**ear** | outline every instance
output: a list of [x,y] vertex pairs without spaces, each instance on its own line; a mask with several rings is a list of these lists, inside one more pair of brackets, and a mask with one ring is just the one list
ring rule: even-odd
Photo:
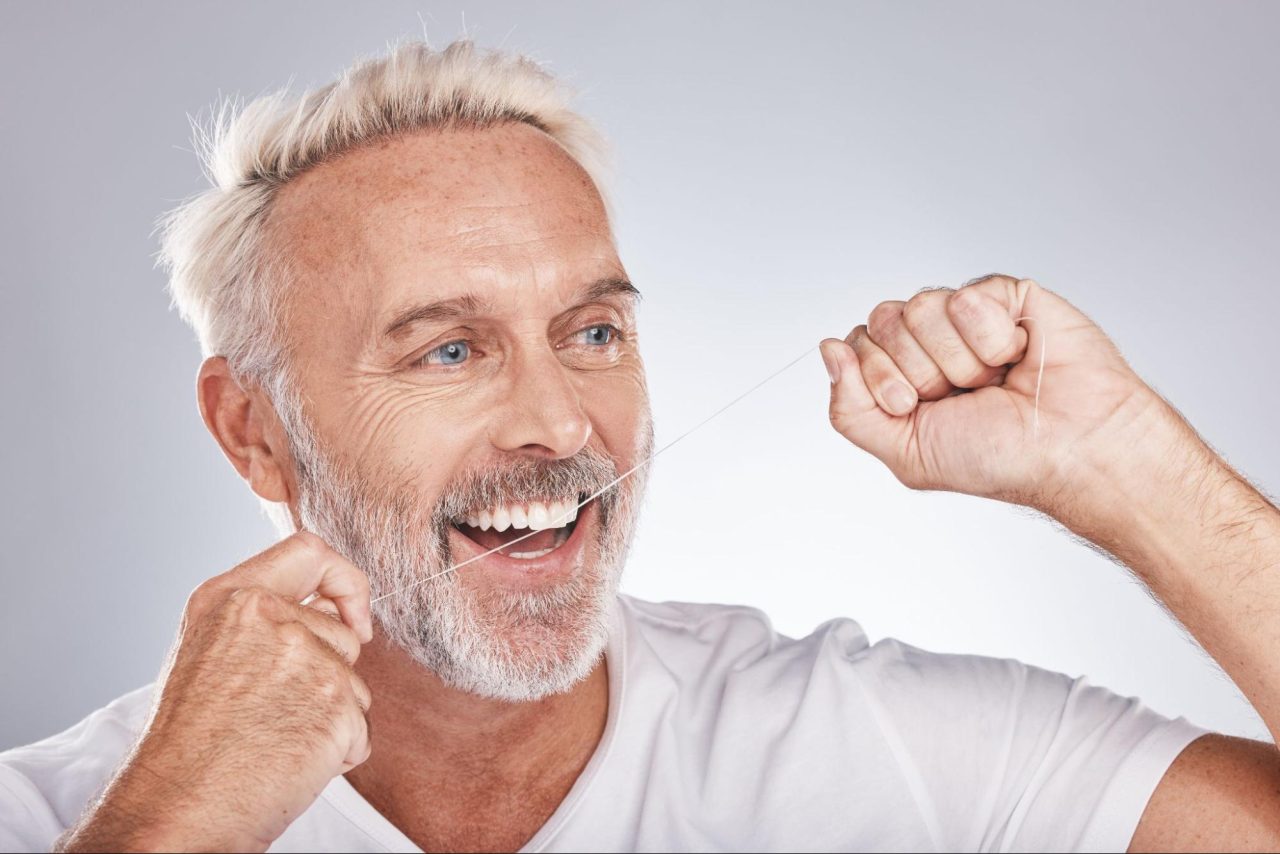
[[266,395],[259,389],[246,389],[234,378],[224,357],[210,357],[202,363],[197,380],[197,398],[204,423],[236,470],[258,496],[270,502],[288,503],[291,498],[291,482],[292,462],[279,420]]

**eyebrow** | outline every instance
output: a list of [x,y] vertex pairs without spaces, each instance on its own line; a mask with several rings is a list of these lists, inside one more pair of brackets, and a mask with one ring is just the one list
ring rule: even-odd
[[438,322],[457,319],[461,317],[481,314],[487,306],[483,301],[469,294],[455,298],[437,301],[408,308],[396,315],[383,331],[383,338],[396,338],[408,327],[421,322]]
[[592,302],[612,296],[622,296],[635,300],[640,300],[641,292],[629,281],[623,278],[615,277],[609,277],[596,281],[586,288],[578,303]]
[[[471,294],[410,307],[396,314],[382,332],[383,339],[397,337],[412,325],[423,322],[441,322],[484,313],[490,306],[485,301]],[[595,281],[582,290],[576,304],[598,301],[613,296],[624,296],[637,301],[642,294],[631,282],[623,278],[609,277]]]

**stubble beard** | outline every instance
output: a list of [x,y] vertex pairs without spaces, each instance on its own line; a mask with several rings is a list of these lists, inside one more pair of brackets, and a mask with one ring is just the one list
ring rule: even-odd
[[[468,584],[467,568],[445,573],[454,562],[449,540],[451,521],[469,509],[557,495],[594,493],[621,474],[607,455],[588,447],[568,459],[544,460],[522,457],[484,471],[467,473],[451,482],[433,506],[424,508],[413,484],[351,470],[322,450],[298,408],[282,414],[298,470],[299,512],[303,527],[318,534],[369,576],[374,617],[387,638],[450,687],[483,697],[524,703],[569,690],[594,670],[607,644],[620,578],[631,543],[648,473],[647,463],[596,499],[595,537],[583,545],[581,563],[566,581],[532,592]],[[652,423],[647,417],[637,437],[633,460],[648,460],[653,446]]]

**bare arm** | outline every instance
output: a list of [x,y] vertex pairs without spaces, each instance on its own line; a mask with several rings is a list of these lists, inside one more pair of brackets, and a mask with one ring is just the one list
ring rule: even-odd
[[[1263,718],[1274,739],[1280,736],[1280,511],[1206,446],[1172,409],[1160,407],[1161,419],[1142,431],[1108,471],[1091,480],[1097,487],[1060,520],[1108,551],[1137,574],[1225,670]],[[1187,748],[1166,774],[1145,811],[1130,847],[1133,851],[1280,850],[1280,753],[1273,744],[1215,735],[1203,737]]]
[[[825,340],[821,349],[832,379],[831,422],[850,441],[881,459],[903,483],[913,488],[956,491],[1034,507],[1105,550],[1138,575],[1234,680],[1263,718],[1274,738],[1280,738],[1280,511],[1207,446],[1179,414],[1134,373],[1105,334],[1075,307],[1031,280],[991,275],[960,288],[923,291],[907,300],[882,302],[844,341]],[[1273,744],[1208,735],[1187,748],[1159,784],[1132,842],[1136,850],[1280,848],[1280,753]]]
[[1128,850],[1136,852],[1179,851],[1275,851],[1280,847],[1280,767],[1273,744],[1213,734],[1201,737],[1186,748],[1168,770],[1147,805]]

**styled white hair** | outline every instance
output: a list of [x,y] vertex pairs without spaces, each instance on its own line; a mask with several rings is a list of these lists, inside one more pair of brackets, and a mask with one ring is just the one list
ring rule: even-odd
[[528,57],[478,49],[465,39],[438,51],[421,42],[409,42],[346,69],[335,82],[295,97],[286,88],[241,106],[235,99],[222,102],[204,128],[197,125],[195,142],[211,186],[163,217],[160,262],[169,272],[171,297],[184,319],[195,329],[205,356],[225,356],[234,377],[259,383],[279,405],[290,384],[284,365],[280,292],[288,279],[288,259],[271,255],[264,236],[274,197],[281,187],[310,168],[363,145],[400,134],[433,129],[482,128],[513,122],[530,124],[547,134],[584,168],[603,197],[604,142],[591,125],[569,107],[570,93],[553,77]]

